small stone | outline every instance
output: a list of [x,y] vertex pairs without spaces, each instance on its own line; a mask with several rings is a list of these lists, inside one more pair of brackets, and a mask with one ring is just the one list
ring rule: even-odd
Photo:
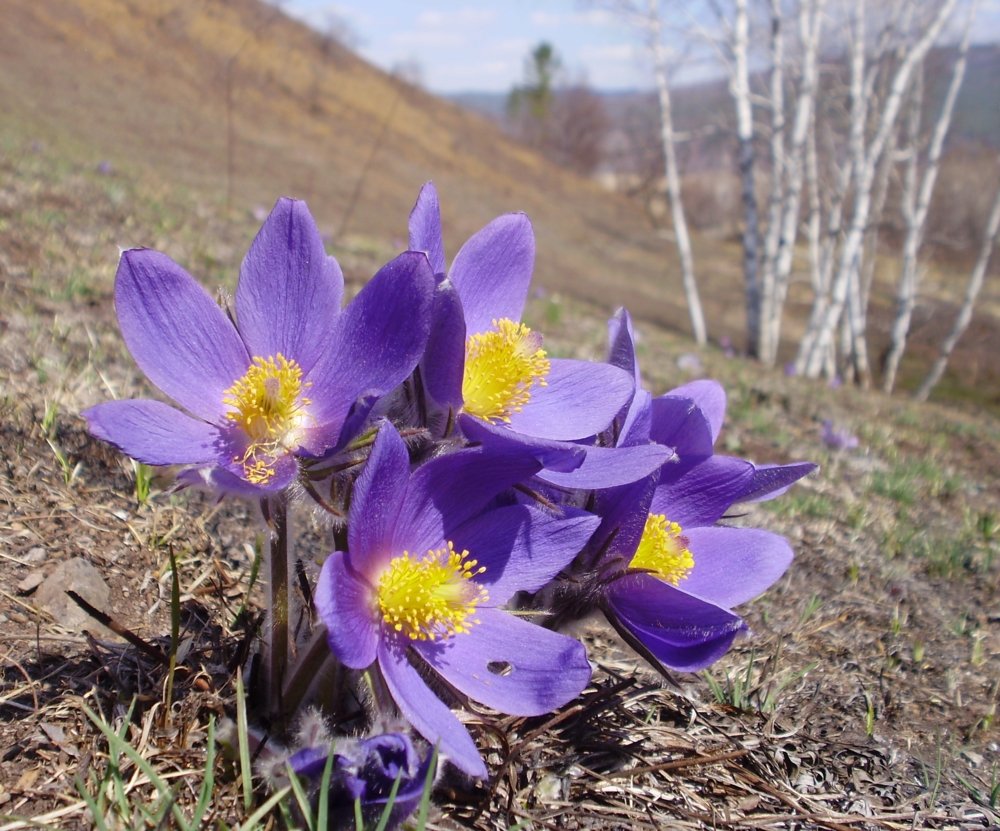
[[45,576],[43,572],[39,571],[35,571],[30,573],[18,583],[17,590],[20,594],[24,595],[31,592],[44,582]]
[[73,558],[59,565],[37,590],[34,599],[37,605],[51,614],[58,625],[69,630],[86,630],[101,637],[115,637],[112,632],[92,618],[65,593],[71,589],[98,610],[107,611],[111,590],[96,567],[83,558]]
[[29,564],[35,565],[44,562],[47,557],[47,553],[44,547],[37,546],[30,549],[23,558],[23,561]]

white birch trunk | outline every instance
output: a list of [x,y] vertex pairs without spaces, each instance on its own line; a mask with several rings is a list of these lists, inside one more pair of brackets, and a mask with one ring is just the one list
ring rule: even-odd
[[[849,295],[852,272],[856,269],[871,208],[872,188],[876,167],[894,127],[904,95],[916,66],[921,62],[940,33],[958,0],[943,0],[932,20],[906,54],[893,76],[888,97],[885,103],[876,132],[863,157],[862,163],[856,172],[853,216],[842,247],[836,276],[833,282],[830,302],[811,340],[809,353],[804,363],[804,371],[807,376],[816,377],[821,373],[823,357],[831,343]],[[859,10],[863,13],[864,0],[858,0]]]
[[[866,39],[865,0],[856,0],[855,4],[851,48],[850,71],[850,106],[849,135],[847,159],[841,169],[829,214],[827,237],[823,244],[820,278],[820,292],[815,298],[808,325],[799,349],[795,365],[798,371],[814,378],[833,361],[835,344],[833,334],[840,321],[848,290],[849,272],[845,271],[837,278],[842,282],[834,285],[832,281],[845,203],[851,183],[857,182],[864,154],[864,140],[868,98],[865,93]],[[838,305],[834,290],[842,290],[843,294]],[[821,341],[821,335],[825,332],[828,336]]]
[[758,274],[759,223],[755,187],[755,171],[753,118],[749,79],[749,20],[747,0],[735,0],[732,36],[733,71],[730,81],[730,89],[736,110],[739,168],[744,218],[743,239],[743,267],[746,307],[748,352],[755,357],[760,338],[761,312],[761,299]]
[[760,269],[760,322],[757,352],[759,359],[768,365],[773,365],[777,344],[774,333],[775,304],[776,261],[782,227],[783,206],[788,198],[786,183],[786,141],[784,89],[785,54],[784,49],[784,23],[781,0],[770,0],[771,20],[771,69],[770,90],[771,134],[770,138],[771,168],[768,220]]
[[[773,296],[769,307],[770,317],[764,324],[769,335],[769,352],[761,358],[770,366],[775,363],[780,342],[782,313],[790,279],[799,223],[799,216],[804,175],[807,165],[807,139],[815,122],[815,102],[818,82],[817,61],[825,0],[803,0],[800,10],[800,38],[803,50],[801,77],[792,129],[791,143],[785,162],[786,185],[784,201],[777,237],[777,248],[773,256],[774,281]],[[818,204],[818,192],[814,167],[812,191]],[[814,135],[812,149],[813,157],[809,164],[816,165]],[[813,228],[813,206],[811,206],[809,224]]]
[[653,62],[660,112],[660,135],[665,164],[668,197],[670,205],[676,244],[681,267],[683,285],[695,340],[700,347],[707,343],[706,327],[695,275],[690,237],[683,205],[680,177],[677,162],[669,82],[669,74],[666,50],[662,38],[662,24],[658,0],[648,0],[646,23]]
[[979,255],[971,274],[963,302],[952,329],[941,346],[940,353],[931,370],[915,394],[916,400],[925,401],[943,374],[954,348],[971,321],[973,309],[984,282],[987,269],[1000,229],[1000,188],[998,188],[988,221]]
[[885,361],[883,385],[884,392],[891,393],[894,388],[899,365],[905,349],[919,286],[918,255],[923,242],[926,221],[938,174],[945,140],[949,129],[956,101],[964,78],[971,32],[971,25],[977,10],[978,2],[973,2],[970,8],[947,92],[932,134],[927,154],[926,169],[919,186],[919,197],[915,197],[917,186],[918,161],[916,135],[911,143],[911,151],[914,155],[907,173],[904,209],[906,229],[896,301],[897,309],[892,329],[890,348]]
[[806,181],[809,204],[809,208],[806,226],[809,245],[810,280],[814,295],[818,296],[821,289],[821,248],[822,204],[819,183],[819,168],[816,144],[816,115],[814,107],[812,118],[812,127],[808,132],[806,151]]

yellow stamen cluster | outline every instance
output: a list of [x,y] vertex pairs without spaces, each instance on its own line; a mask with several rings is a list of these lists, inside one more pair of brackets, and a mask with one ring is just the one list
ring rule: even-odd
[[226,390],[223,401],[230,409],[226,419],[243,430],[249,440],[245,453],[233,460],[243,465],[245,477],[254,484],[266,484],[274,475],[274,465],[278,457],[298,443],[293,440],[303,420],[303,411],[311,402],[300,394],[309,384],[303,384],[301,366],[279,353],[266,358],[255,357],[245,374]]
[[449,541],[446,547],[430,551],[418,560],[406,552],[393,558],[378,580],[376,591],[378,609],[385,623],[411,639],[421,641],[443,639],[459,633],[469,633],[469,626],[477,622],[474,618],[476,607],[488,600],[488,592],[472,579],[486,569],[477,567],[477,561],[468,558],[468,551],[457,552]]
[[681,526],[675,522],[669,522],[663,514],[650,514],[647,518],[642,536],[636,552],[630,564],[631,568],[645,570],[668,583],[677,586],[690,572],[694,566],[694,557],[687,547],[688,542],[682,533]]
[[505,318],[493,321],[493,330],[473,335],[467,339],[463,388],[464,410],[470,414],[492,422],[509,422],[511,413],[520,411],[530,399],[532,387],[546,385],[546,377],[550,370],[550,363],[540,346],[541,338],[524,325]]

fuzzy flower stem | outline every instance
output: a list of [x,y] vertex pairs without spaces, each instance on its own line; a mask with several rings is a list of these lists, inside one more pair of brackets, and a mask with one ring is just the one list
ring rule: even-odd
[[290,604],[292,585],[289,579],[288,555],[289,551],[289,534],[287,502],[283,494],[262,500],[261,507],[271,532],[269,540],[267,565],[268,573],[266,604],[268,619],[265,625],[265,637],[263,653],[263,668],[265,688],[264,707],[271,714],[279,717],[283,710],[282,693],[282,680],[288,663]]
[[281,695],[281,703],[286,712],[294,714],[309,695],[316,679],[326,676],[328,668],[337,666],[340,664],[330,651],[327,642],[327,631],[325,626],[319,625],[313,631],[309,640],[296,657],[287,671]]

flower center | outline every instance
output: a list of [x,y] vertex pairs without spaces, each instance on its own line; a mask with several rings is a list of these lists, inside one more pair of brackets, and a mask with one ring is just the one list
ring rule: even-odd
[[680,525],[675,522],[668,522],[664,514],[650,514],[647,518],[640,542],[630,565],[634,569],[642,569],[675,586],[688,576],[694,565],[694,559]]
[[467,339],[463,388],[464,410],[470,414],[492,422],[509,422],[511,413],[520,411],[530,399],[532,387],[546,385],[545,376],[550,372],[550,363],[541,347],[541,337],[523,324],[505,318],[493,321],[493,330],[473,335]]
[[225,391],[223,402],[231,409],[226,415],[228,420],[243,430],[250,442],[243,454],[234,458],[235,462],[242,464],[246,478],[256,484],[265,484],[273,477],[276,460],[298,443],[295,439],[303,420],[303,409],[312,402],[300,394],[309,384],[303,384],[301,366],[279,353],[266,358],[256,357],[244,375]]
[[383,620],[396,632],[404,634],[412,640],[435,640],[470,631],[469,626],[477,622],[474,618],[476,607],[488,600],[488,592],[472,579],[484,571],[484,567],[476,568],[478,561],[468,558],[468,551],[456,552],[450,541],[447,546],[428,551],[421,559],[415,559],[407,552],[394,558],[380,576],[376,588],[377,604]]

